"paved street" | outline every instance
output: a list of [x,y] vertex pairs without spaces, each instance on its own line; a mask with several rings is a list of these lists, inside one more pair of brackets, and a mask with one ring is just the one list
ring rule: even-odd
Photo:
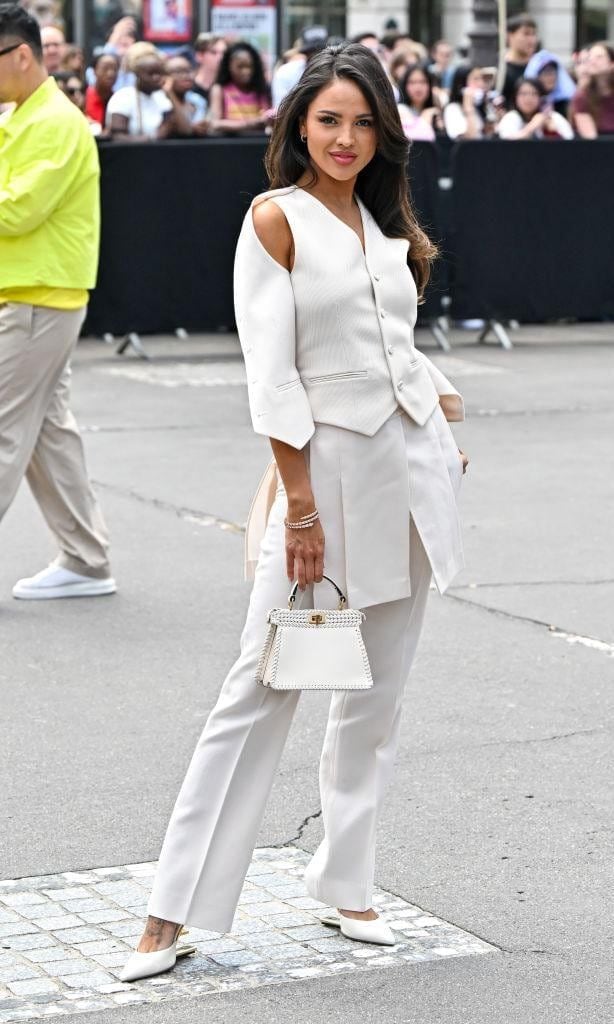
[[316,920],[319,910],[300,888],[302,865],[321,840],[317,767],[327,710],[325,694],[303,694],[270,800],[231,939],[194,933],[197,951],[160,985],[118,986],[116,972],[125,939],[133,937],[171,806],[198,736],[236,650],[249,592],[242,580],[243,528],[251,496],[268,458],[267,443],[252,434],[237,340],[231,336],[144,339],[153,362],[117,357],[104,342],[82,341],[74,363],[73,406],[83,430],[90,468],[112,533],[117,596],[87,600],[16,603],[9,594],[15,579],[38,571],[54,552],[40,514],[25,486],[1,527],[0,602],[2,712],[0,821],[0,1022],[55,1017],[85,1024],[187,1024],[194,1021],[306,1024],[364,1021],[406,1024],[612,1024],[613,856],[612,740],[614,695],[613,407],[614,324],[521,328],[512,353],[455,332],[453,353],[440,356],[426,330],[416,339],[465,394],[468,419],[454,433],[472,460],[462,493],[467,568],[443,599],[433,592],[419,658],[405,695],[401,746],[379,833],[377,870],[378,902],[399,922],[399,945],[367,954]]

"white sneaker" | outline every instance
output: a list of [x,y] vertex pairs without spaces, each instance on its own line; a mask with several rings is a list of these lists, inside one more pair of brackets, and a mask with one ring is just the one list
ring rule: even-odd
[[13,587],[12,594],[14,598],[32,600],[71,597],[87,597],[104,595],[114,593],[117,589],[115,581],[112,577],[96,578],[82,575],[57,565],[50,565],[32,577],[20,579]]

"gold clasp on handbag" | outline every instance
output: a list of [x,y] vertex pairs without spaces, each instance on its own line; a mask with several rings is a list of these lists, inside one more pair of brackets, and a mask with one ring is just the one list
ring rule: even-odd
[[308,620],[310,624],[319,625],[323,624],[325,621],[325,615],[320,612],[312,612],[309,616]]

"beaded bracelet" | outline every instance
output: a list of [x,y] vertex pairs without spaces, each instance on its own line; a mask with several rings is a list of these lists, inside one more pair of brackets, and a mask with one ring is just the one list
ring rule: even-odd
[[284,519],[284,525],[289,529],[302,529],[312,527],[319,518],[319,513],[317,509],[314,509],[314,511],[302,517],[297,522],[290,522],[288,519]]

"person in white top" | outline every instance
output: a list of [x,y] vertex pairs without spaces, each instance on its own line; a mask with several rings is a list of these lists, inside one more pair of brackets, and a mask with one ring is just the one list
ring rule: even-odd
[[486,112],[484,75],[481,68],[462,65],[455,70],[450,91],[450,101],[444,109],[444,125],[446,133],[450,139],[474,139],[483,137],[485,133]]
[[513,140],[555,138],[553,139],[573,139],[574,133],[569,121],[549,105],[543,106],[546,96],[546,90],[538,79],[519,78],[514,87],[514,108],[506,113],[496,128],[499,138]]
[[443,123],[439,106],[434,97],[434,81],[429,71],[419,65],[414,64],[408,67],[400,83],[401,101],[398,106],[398,110],[405,135],[408,139],[415,140],[434,141],[436,129],[443,130]]
[[435,249],[417,223],[409,201],[406,171],[408,150],[391,89],[378,57],[360,43],[329,46],[313,57],[275,122],[266,160],[271,189],[254,199],[245,216],[235,254],[234,287],[237,326],[246,364],[250,410],[255,431],[269,439],[274,458],[253,503],[248,525],[248,548],[258,534],[257,567],[239,656],[226,678],[191,761],[167,829],[151,895],[144,935],[120,975],[124,982],[166,971],[190,948],[176,947],[183,923],[222,933],[229,931],[300,691],[271,689],[256,682],[257,665],[267,632],[267,610],[285,605],[292,579],[316,607],[331,607],[329,588],[321,586],[324,571],[347,590],[350,606],[366,610],[363,634],[374,682],[369,690],[334,690],[319,769],[325,837],[305,870],[304,883],[310,896],[336,910],[325,921],[353,940],[391,945],[397,941],[391,927],[373,908],[376,827],[397,751],[403,691],[419,639],[432,575],[443,591],[463,564],[456,500],[467,459],[456,447],[447,419],[463,419],[463,401],[454,387],[413,345],[418,300],[427,283]]
[[285,62],[279,65],[274,72],[271,83],[272,106],[276,109],[284,98],[296,85],[300,79],[310,58],[325,46],[328,36],[328,30],[322,25],[313,25],[305,28]]
[[164,77],[164,65],[160,56],[154,53],[142,55],[132,66],[137,80],[135,86],[125,86],[113,94],[107,106],[106,115],[106,125],[109,129],[113,138],[123,138],[132,141],[146,141],[158,138],[167,138],[174,130],[173,105],[162,88]]

